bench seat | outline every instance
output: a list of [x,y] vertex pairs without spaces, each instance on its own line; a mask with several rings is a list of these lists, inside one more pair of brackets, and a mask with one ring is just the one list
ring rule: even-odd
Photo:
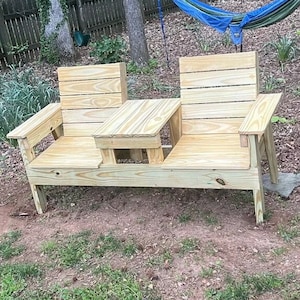
[[52,144],[44,151],[31,162],[29,163],[29,167],[34,169],[55,168],[90,168],[94,169],[99,167],[102,162],[102,159],[100,151],[96,146],[95,142],[93,137],[73,137],[61,136]]
[[207,135],[203,134],[201,135],[183,135],[163,163],[162,168],[179,169],[249,169],[250,165],[250,154],[248,148],[240,146],[240,134],[213,134]]

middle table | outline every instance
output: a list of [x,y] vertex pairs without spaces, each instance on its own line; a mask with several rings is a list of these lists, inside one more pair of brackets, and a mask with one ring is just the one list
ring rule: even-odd
[[149,164],[154,164],[161,163],[164,159],[161,142],[160,131],[168,121],[170,128],[170,136],[173,146],[177,143],[181,134],[181,130],[180,126],[181,122],[181,114],[180,109],[181,103],[179,98],[165,98],[163,99],[128,100],[107,120],[102,125],[93,135],[97,146],[101,151],[103,163],[116,164],[115,149],[146,149],[148,158]]

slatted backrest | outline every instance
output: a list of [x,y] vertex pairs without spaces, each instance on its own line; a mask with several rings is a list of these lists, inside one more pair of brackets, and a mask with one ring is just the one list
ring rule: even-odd
[[258,64],[256,52],[246,52],[242,53],[237,53],[180,58],[180,78],[182,109],[182,134],[228,133],[237,133],[240,125],[246,114],[258,95],[259,89]]
[[60,98],[62,108],[64,136],[90,136],[98,129],[100,124],[106,120],[127,98],[126,68],[124,63],[115,63],[111,64],[91,65],[83,66],[61,67],[58,70]]

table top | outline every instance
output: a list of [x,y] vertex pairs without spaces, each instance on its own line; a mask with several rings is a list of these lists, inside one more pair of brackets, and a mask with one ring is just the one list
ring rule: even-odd
[[179,98],[164,98],[162,99],[130,100],[128,100],[106,121],[100,127],[93,135],[96,138],[118,137],[122,138],[127,137],[149,137],[156,136],[167,122],[177,110],[180,106],[181,103]]

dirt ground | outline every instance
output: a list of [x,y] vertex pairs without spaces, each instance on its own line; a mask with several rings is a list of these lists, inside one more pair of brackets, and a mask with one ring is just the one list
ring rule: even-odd
[[[26,259],[39,260],[39,250],[42,242],[49,239],[59,232],[65,235],[87,230],[105,234],[113,231],[118,236],[126,238],[131,237],[141,245],[139,253],[133,260],[125,261],[116,259],[109,262],[114,266],[128,269],[140,277],[149,279],[164,299],[204,299],[204,291],[211,287],[217,289],[223,287],[226,273],[238,278],[244,274],[268,272],[284,275],[294,272],[296,280],[300,280],[300,262],[299,235],[288,242],[281,237],[280,228],[291,228],[291,220],[300,219],[300,187],[296,187],[288,199],[284,199],[275,193],[265,192],[267,215],[266,222],[258,226],[255,223],[254,210],[251,193],[244,191],[232,191],[189,189],[149,188],[47,187],[49,208],[44,215],[36,215],[19,150],[0,142],[0,234],[17,229],[22,230],[22,241],[26,246]],[[262,92],[271,75],[278,80],[272,92],[284,91],[284,98],[275,115],[294,121],[290,123],[274,123],[274,134],[280,172],[299,173],[300,167],[300,84],[300,66],[299,55],[286,63],[283,72],[279,65],[276,53],[268,44],[277,40],[279,35],[296,39],[300,48],[300,37],[295,34],[300,28],[300,8],[290,16],[281,22],[266,28],[244,31],[244,51],[256,50],[259,54]],[[150,55],[158,60],[159,66],[154,75],[128,75],[130,98],[141,98],[168,97],[178,93],[178,57],[218,53],[235,52],[234,46],[227,44],[225,37],[180,12],[174,12],[165,16],[165,26],[167,37],[167,49],[164,48],[159,21],[155,20],[146,23],[146,32]],[[213,1],[214,5],[233,11],[248,11],[271,1],[232,1]],[[149,267],[144,262],[151,256],[163,253],[164,249],[169,249],[174,255],[173,263]],[[200,242],[194,250],[183,256],[178,254],[181,243],[185,238],[196,239]],[[44,76],[56,82],[55,67],[33,63],[33,67]],[[79,49],[82,58],[76,64],[95,63],[89,56],[89,47]],[[213,268],[213,277],[206,278],[198,275],[205,268]],[[70,274],[58,274],[51,282],[64,282]],[[275,293],[263,295],[256,299],[283,299]],[[166,65],[165,49],[169,53],[170,69]],[[274,255],[277,249],[285,249],[284,255]],[[85,278],[79,278],[76,284],[86,284]],[[298,229],[300,234],[300,224],[295,224]],[[269,171],[264,165],[264,173]]]

